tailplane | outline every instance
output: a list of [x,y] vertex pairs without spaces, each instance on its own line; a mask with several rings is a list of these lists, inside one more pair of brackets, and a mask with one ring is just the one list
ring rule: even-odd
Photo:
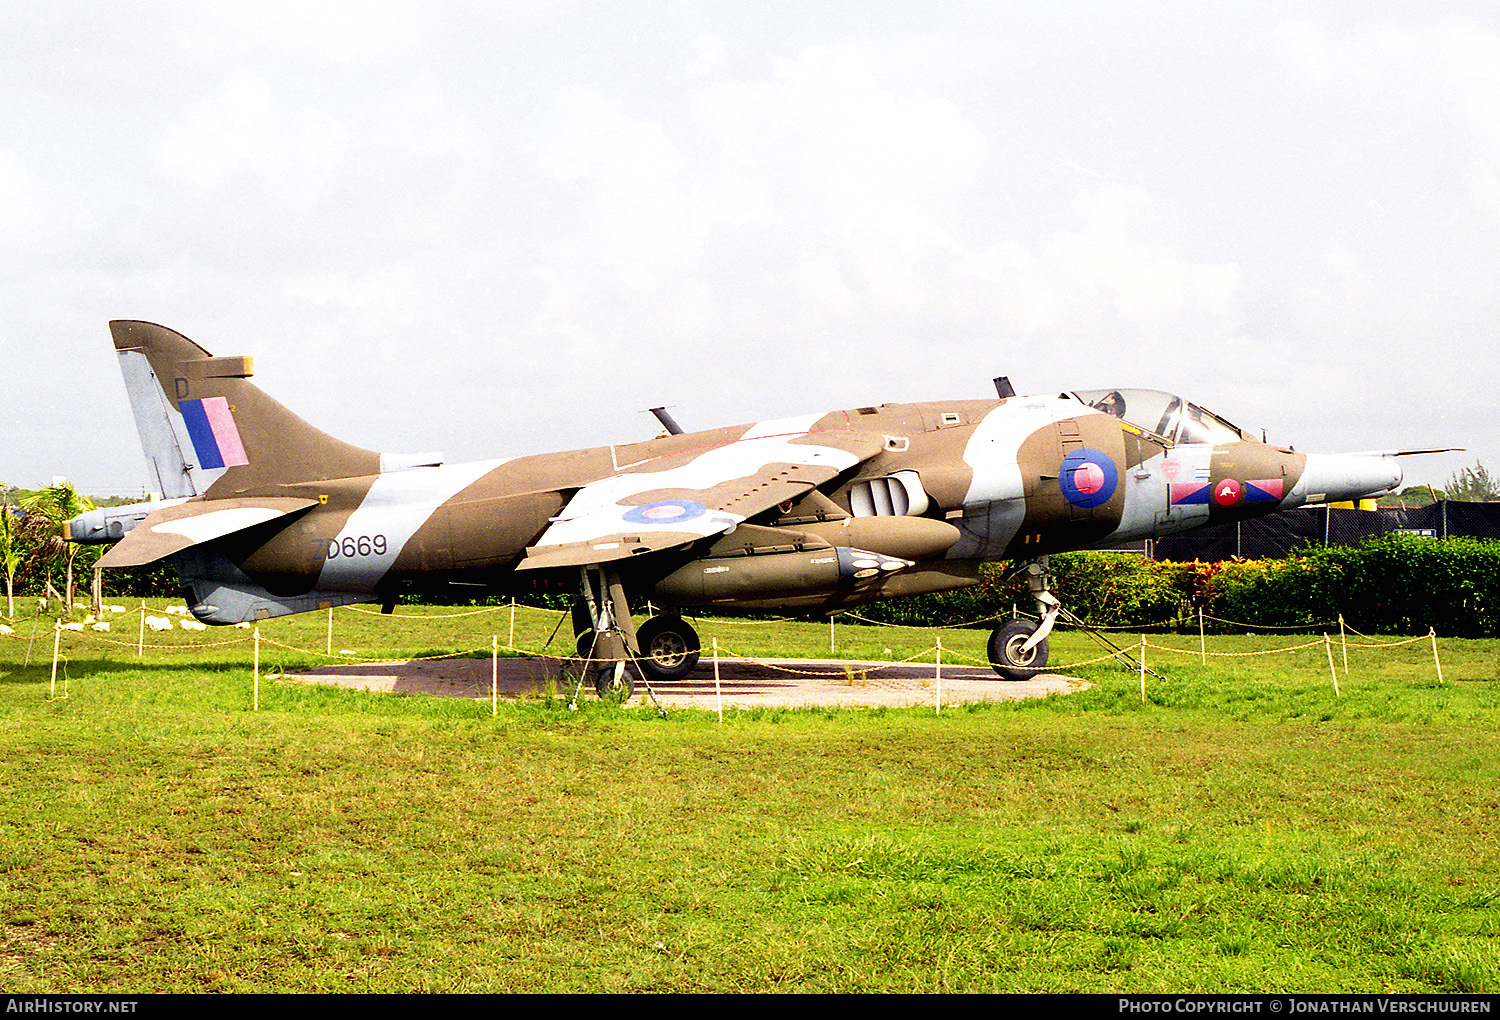
[[110,327],[154,488],[164,498],[203,496],[221,497],[290,483],[376,474],[381,470],[381,455],[333,438],[300,418],[248,381],[254,370],[251,357],[216,357],[186,337],[162,326],[142,321],[115,320]]

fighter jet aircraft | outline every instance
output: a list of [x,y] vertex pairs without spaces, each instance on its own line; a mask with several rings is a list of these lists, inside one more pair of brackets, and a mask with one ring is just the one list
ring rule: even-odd
[[[216,357],[172,329],[136,320],[109,324],[158,500],[88,512],[69,523],[73,541],[115,543],[100,562],[105,569],[171,560],[194,616],[210,624],[232,624],[364,601],[391,607],[399,595],[455,584],[478,584],[497,593],[569,590],[580,651],[633,663],[648,680],[681,679],[699,659],[698,637],[680,612],[714,605],[832,613],[876,600],[976,585],[983,562],[1009,560],[1026,571],[1041,621],[1009,620],[992,631],[988,656],[1001,676],[1026,679],[1048,661],[1048,635],[1060,610],[1046,562],[1049,553],[1129,542],[1312,503],[1359,499],[1400,485],[1399,452],[1320,456],[1266,444],[1205,409],[1168,393],[1122,388],[1021,396],[997,378],[997,399],[873,405],[685,434],[663,415],[671,434],[632,444],[451,465],[439,455],[386,455],[347,445],[310,425],[254,386],[250,357]],[[636,627],[631,614],[649,601],[666,610]]]

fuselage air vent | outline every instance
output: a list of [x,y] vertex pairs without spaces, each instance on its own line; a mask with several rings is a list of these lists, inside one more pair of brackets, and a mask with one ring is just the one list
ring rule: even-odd
[[850,488],[850,507],[854,517],[890,516],[919,516],[928,508],[928,498],[916,473],[911,471],[900,471],[894,475],[857,481]]

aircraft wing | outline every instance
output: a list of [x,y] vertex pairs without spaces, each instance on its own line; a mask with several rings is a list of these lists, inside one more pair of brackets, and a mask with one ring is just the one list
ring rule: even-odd
[[149,514],[122,537],[98,562],[101,567],[131,567],[147,564],[183,550],[317,505],[317,500],[306,498],[276,497],[245,497],[199,501],[179,502]]
[[540,569],[601,564],[672,548],[729,531],[748,518],[799,496],[883,451],[884,437],[847,430],[810,431],[810,423],[770,422],[754,427],[738,440],[705,450],[683,463],[655,470],[651,461],[581,487],[531,548],[516,569]]

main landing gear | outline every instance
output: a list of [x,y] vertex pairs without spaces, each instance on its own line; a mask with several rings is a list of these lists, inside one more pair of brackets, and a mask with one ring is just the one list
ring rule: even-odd
[[581,593],[574,605],[573,618],[578,655],[583,664],[579,687],[592,674],[599,698],[626,701],[634,694],[634,682],[625,664],[632,663],[649,689],[651,682],[677,681],[692,671],[700,658],[700,643],[695,630],[678,616],[657,616],[635,629],[627,600],[617,573],[607,567],[591,568],[581,568]]
[[1002,678],[1010,680],[1030,680],[1043,671],[1049,656],[1048,637],[1063,606],[1050,590],[1054,582],[1046,556],[1027,562],[1024,568],[1032,596],[1037,605],[1040,621],[1036,622],[1020,619],[1009,620],[994,629],[988,643],[988,655],[991,665]]

